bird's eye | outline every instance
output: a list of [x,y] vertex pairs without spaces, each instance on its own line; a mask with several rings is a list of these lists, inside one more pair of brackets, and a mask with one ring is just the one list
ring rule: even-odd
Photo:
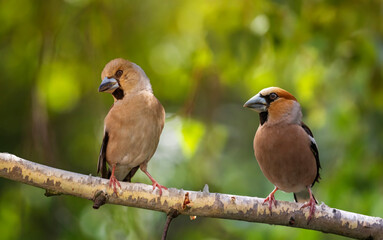
[[274,100],[279,96],[275,93],[271,93],[269,96],[269,98],[272,100]]
[[118,70],[115,75],[117,78],[122,77],[120,76],[124,73],[123,72],[122,70]]

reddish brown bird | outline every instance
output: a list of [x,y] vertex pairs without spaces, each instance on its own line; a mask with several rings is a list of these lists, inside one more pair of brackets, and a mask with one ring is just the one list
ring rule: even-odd
[[[147,170],[147,164],[155,152],[157,147],[164,124],[165,116],[164,108],[154,95],[151,87],[150,80],[139,66],[134,63],[124,59],[119,58],[111,61],[106,65],[102,72],[101,77],[102,81],[99,87],[99,92],[107,92],[112,94],[114,98],[114,103],[111,108],[104,121],[104,136],[102,144],[97,168],[103,178],[110,178],[109,186],[114,188],[113,189],[117,195],[117,185],[121,188],[119,181],[131,181],[131,179],[139,168],[149,177],[153,185],[153,189],[158,186],[160,195],[162,195],[162,189],[168,189],[161,185],[151,176]],[[108,170],[106,163],[110,166]]]
[[265,200],[264,203],[268,202],[270,211],[272,208],[272,204],[276,205],[274,194],[279,189],[286,192],[293,192],[295,201],[300,202],[305,202],[304,207],[310,207],[309,218],[309,222],[315,212],[316,199],[312,193],[311,188],[320,177],[319,173],[320,165],[318,148],[311,131],[302,121],[302,115],[301,108],[295,97],[288,92],[278,87],[271,87],[262,90],[256,95],[247,101],[243,106],[253,110],[259,113],[260,123],[254,138],[254,150],[255,156],[263,173],[269,181],[275,185],[275,188]]

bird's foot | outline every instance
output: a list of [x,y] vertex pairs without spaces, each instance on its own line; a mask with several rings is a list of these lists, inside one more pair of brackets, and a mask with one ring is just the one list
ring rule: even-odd
[[273,203],[276,208],[277,204],[276,200],[274,196],[274,193],[270,193],[266,199],[264,200],[263,204],[267,203],[268,201],[270,213],[272,210],[272,205]]
[[141,169],[149,178],[152,182],[153,190],[157,187],[158,187],[160,196],[162,196],[162,188],[167,190],[167,188],[166,187],[159,184],[149,173],[146,169],[146,165],[144,168],[142,166]]
[[154,191],[156,187],[158,187],[160,196],[162,196],[162,188],[167,190],[168,188],[164,186],[159,184],[155,179],[154,181],[151,182],[153,182],[152,187],[153,185],[153,189]]
[[121,186],[119,182],[114,175],[114,174],[110,177],[109,182],[109,187],[112,187],[114,192],[114,194],[115,192],[117,196],[118,195],[117,190],[117,185],[121,190]]
[[301,209],[307,207],[311,208],[310,209],[309,211],[309,215],[307,223],[308,225],[310,221],[315,214],[315,212],[316,206],[315,208],[316,203],[315,199],[312,197],[310,197],[310,200],[301,207]]
[[275,187],[274,189],[268,196],[264,201],[263,203],[264,205],[267,201],[269,204],[269,209],[271,214],[272,212],[272,204],[274,203],[275,208],[277,205],[276,199],[275,199],[274,195],[275,193],[278,189],[278,187]]

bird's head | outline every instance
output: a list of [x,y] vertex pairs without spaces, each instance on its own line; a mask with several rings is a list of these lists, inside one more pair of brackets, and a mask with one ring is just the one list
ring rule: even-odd
[[259,113],[261,125],[262,125],[266,122],[273,123],[277,123],[282,121],[286,121],[291,123],[300,122],[302,115],[300,106],[295,97],[291,94],[285,90],[277,87],[270,87],[262,90],[257,94],[248,100],[243,106],[253,110]]
[[134,63],[127,60],[121,58],[117,58],[107,63],[102,72],[101,77],[102,81],[99,87],[98,92],[107,92],[112,93],[116,100],[121,99],[126,95],[133,93],[144,90],[152,91],[150,81],[143,70],[139,66]]

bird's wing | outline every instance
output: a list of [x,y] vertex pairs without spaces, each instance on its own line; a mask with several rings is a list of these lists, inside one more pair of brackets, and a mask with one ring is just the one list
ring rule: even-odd
[[301,121],[301,126],[310,137],[311,143],[310,147],[315,157],[316,161],[317,170],[317,174],[312,184],[312,186],[313,186],[315,182],[319,182],[320,177],[319,170],[321,167],[319,157],[319,153],[317,145],[313,135],[312,132],[307,125],[302,122]]
[[101,177],[104,178],[108,178],[109,176],[109,172],[107,168],[106,159],[106,150],[109,139],[109,135],[107,131],[105,131],[105,132],[99,156],[97,168],[97,173],[100,173],[101,171]]

